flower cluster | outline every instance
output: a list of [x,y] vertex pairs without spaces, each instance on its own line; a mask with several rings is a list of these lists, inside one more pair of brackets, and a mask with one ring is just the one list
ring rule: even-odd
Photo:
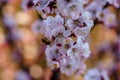
[[[120,0],[0,0],[0,80],[82,80],[120,80]],[[49,65],[47,68],[45,64]],[[91,47],[89,47],[89,42],[90,44]]]
[[[67,74],[65,75],[70,75],[83,73],[83,72],[85,68],[86,67],[84,63],[85,59],[89,57],[91,52],[90,51],[89,45],[86,41],[87,36],[88,36],[91,29],[93,25],[93,22],[91,14],[86,10],[84,9],[84,5],[88,3],[88,0],[33,0],[33,6],[40,12],[42,17],[43,17],[43,20],[38,20],[33,23],[32,28],[35,33],[42,33],[44,36],[45,37],[41,40],[47,44],[47,46],[45,52],[48,65],[54,70],[59,69],[61,72]],[[49,15],[54,15],[52,16],[48,16]],[[27,3],[29,3],[28,1]],[[42,14],[43,12],[44,14]],[[43,15],[47,15],[45,16]]]
[[[89,45],[86,41],[87,36],[88,36],[91,29],[93,25],[93,22],[91,14],[86,10],[84,9],[84,5],[88,3],[88,0],[33,0],[33,4],[35,7],[39,12],[43,12],[46,16],[47,17],[43,17],[43,20],[38,20],[33,23],[32,28],[35,33],[42,33],[44,36],[45,37],[41,40],[47,44],[47,46],[45,52],[48,65],[54,70],[55,69],[59,69],[61,72],[67,74],[65,75],[70,75],[83,73],[83,72],[85,68],[86,67],[84,63],[85,59],[89,57],[91,52],[90,51]],[[52,14],[54,16],[47,16],[48,14]]]
[[92,17],[95,21],[96,19],[100,22],[103,22],[105,26],[110,27],[117,26],[116,16],[112,11],[111,12],[109,8],[106,8],[110,5],[113,5],[116,9],[119,8],[120,8],[120,1],[118,0],[94,0],[88,5],[87,5],[85,9],[89,11],[92,15]]
[[108,76],[108,74],[106,70],[100,70],[96,68],[95,68],[88,70],[88,71],[84,78],[86,80],[110,80]]

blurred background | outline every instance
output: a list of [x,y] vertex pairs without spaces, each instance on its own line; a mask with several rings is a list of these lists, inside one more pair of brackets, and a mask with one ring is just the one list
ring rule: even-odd
[[[49,67],[46,65],[46,61],[44,52],[46,47],[45,45],[41,40],[43,36],[41,34],[37,34],[33,32],[31,26],[35,20],[39,18],[38,14],[35,10],[31,9],[27,11],[23,11],[21,7],[21,0],[0,0],[0,80],[84,80],[83,75],[77,76],[69,76],[69,77],[63,74],[58,71],[51,71]],[[113,6],[108,7],[113,11],[113,13],[117,15],[117,17],[118,25],[110,28],[106,27],[105,25],[101,23],[97,23],[91,31],[91,32],[89,36],[88,41],[90,45],[91,51],[92,52],[90,57],[86,60],[87,69],[97,67],[101,69],[104,69],[108,71],[108,75],[110,78],[110,80],[120,80],[120,9],[116,10]]]

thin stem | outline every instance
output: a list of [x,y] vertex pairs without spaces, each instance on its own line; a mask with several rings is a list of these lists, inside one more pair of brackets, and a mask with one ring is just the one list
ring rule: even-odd
[[51,80],[60,80],[60,76],[58,75],[60,75],[60,71],[59,70],[55,70],[54,69],[53,74],[51,78]]

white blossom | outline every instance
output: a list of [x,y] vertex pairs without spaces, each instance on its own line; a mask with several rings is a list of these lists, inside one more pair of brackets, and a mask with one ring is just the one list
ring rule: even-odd
[[33,0],[34,5],[37,10],[40,11],[45,8],[47,7],[50,2],[50,0]]
[[99,69],[95,68],[89,70],[88,71],[84,78],[86,80],[99,80],[103,79],[106,80],[110,80],[108,76],[108,74],[106,70],[104,70],[100,71]]
[[81,13],[83,9],[83,4],[86,2],[83,0],[57,0],[57,3],[58,9],[61,13],[63,16],[69,16],[74,19],[77,19],[80,14]]

